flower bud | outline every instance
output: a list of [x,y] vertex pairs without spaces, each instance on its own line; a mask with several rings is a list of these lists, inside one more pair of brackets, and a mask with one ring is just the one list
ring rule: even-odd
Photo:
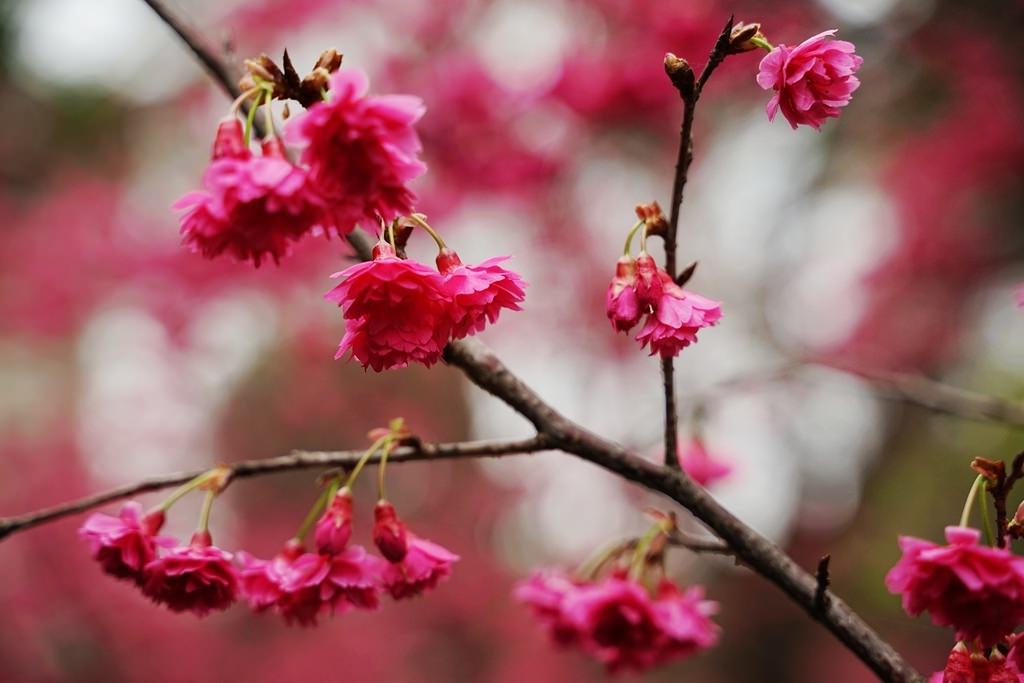
[[161,509],[156,509],[143,517],[140,523],[140,527],[143,533],[151,536],[156,534],[162,527],[166,518],[165,512]]
[[643,305],[656,306],[663,289],[663,284],[657,264],[649,254],[641,253],[636,260],[636,290],[639,301]]
[[393,506],[389,501],[381,500],[376,504],[374,512],[375,520],[373,531],[373,541],[383,556],[392,563],[402,562],[408,551],[408,536],[404,523],[399,519]]
[[332,48],[322,52],[314,66],[314,69],[324,69],[329,72],[332,73],[340,68],[344,56],[336,50]]
[[243,130],[240,122],[236,117],[232,116],[221,121],[218,125],[212,149],[211,158],[214,160],[224,158],[243,159],[249,156],[249,151],[244,142]]
[[315,542],[319,552],[334,555],[344,551],[351,536],[352,528],[352,497],[350,489],[344,487],[333,497],[323,515],[317,523],[315,529]]
[[191,546],[200,547],[207,547],[212,546],[212,537],[208,530],[202,529],[194,532],[191,538],[190,543]]
[[731,32],[727,54],[738,54],[756,49],[760,46],[753,41],[758,38],[763,43],[765,39],[760,30],[761,26],[759,23],[752,23],[748,24],[740,22],[735,24]]
[[664,68],[672,83],[680,93],[684,100],[688,100],[692,98],[694,94],[695,80],[694,72],[686,60],[678,57],[672,53],[667,53],[664,62]]
[[461,260],[456,252],[446,248],[441,249],[436,258],[436,264],[439,271],[443,274],[447,274],[462,264]]

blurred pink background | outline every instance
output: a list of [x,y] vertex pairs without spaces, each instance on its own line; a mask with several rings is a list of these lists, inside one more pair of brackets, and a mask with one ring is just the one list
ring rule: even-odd
[[[287,48],[301,71],[329,46],[372,77],[372,91],[418,94],[429,108],[419,127],[430,171],[416,184],[422,209],[468,262],[507,252],[530,283],[525,312],[506,315],[482,336],[516,372],[567,415],[640,451],[656,455],[662,421],[658,364],[606,324],[602,298],[637,203],[668,202],[681,106],[661,67],[668,50],[700,66],[727,16],[762,22],[769,41],[791,44],[834,26],[865,58],[855,99],[821,134],[765,120],[766,94],[754,84],[758,54],[732,56],[710,82],[697,117],[695,162],[680,227],[680,261],[701,261],[692,288],[723,303],[726,318],[676,363],[684,436],[698,431],[736,470],[712,490],[726,505],[809,567],[831,552],[834,588],[924,672],[941,668],[952,634],[906,617],[881,584],[901,532],[934,539],[959,513],[973,455],[1004,459],[1021,449],[1019,431],[932,414],[888,400],[861,379],[803,359],[926,374],[959,386],[1012,398],[1024,396],[1024,315],[1015,306],[1014,287],[1024,279],[1022,4],[928,0],[790,0],[776,3],[664,0],[321,0],[206,3],[180,0],[171,5],[240,58]],[[278,267],[205,260],[180,248],[172,201],[198,183],[216,124],[229,104],[174,35],[137,0],[20,0],[0,7],[0,380],[0,514],[15,514],[153,474],[306,449],[360,448],[367,431],[399,415],[425,440],[527,436],[527,423],[444,366],[376,374],[331,359],[342,332],[341,315],[321,297],[347,259],[343,242],[307,240]],[[302,629],[239,608],[201,620],[152,607],[131,588],[103,577],[76,536],[77,517],[16,536],[0,545],[0,680],[21,683],[60,681],[262,681],[583,682],[606,677],[598,665],[552,647],[509,590],[533,566],[578,563],[601,544],[644,529],[643,507],[668,504],[567,455],[543,454],[492,462],[419,464],[391,468],[389,490],[410,526],[463,555],[451,579],[430,596]],[[873,680],[865,668],[765,582],[729,562],[677,552],[670,562],[680,581],[702,581],[721,606],[722,642],[716,650],[636,680],[846,682]],[[214,512],[213,535],[222,546],[270,556],[294,530],[315,494],[314,473],[239,480]],[[187,534],[199,501],[188,499],[171,514],[170,530]],[[368,528],[373,495],[369,482],[357,492],[357,535]],[[431,245],[416,238],[410,252],[429,259]]]

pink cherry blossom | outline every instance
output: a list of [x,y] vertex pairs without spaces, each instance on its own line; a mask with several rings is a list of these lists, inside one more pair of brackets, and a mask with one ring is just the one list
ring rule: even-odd
[[121,579],[140,581],[143,568],[156,557],[157,548],[176,545],[174,539],[155,535],[164,523],[164,513],[159,510],[143,516],[141,503],[132,501],[125,504],[121,509],[117,518],[103,513],[93,513],[79,529],[79,536],[89,543],[92,555],[100,564],[104,572]]
[[672,282],[671,278],[665,270],[660,269],[651,255],[644,252],[639,254],[635,262],[636,268],[636,294],[642,308],[648,310],[657,306],[667,284]]
[[974,528],[946,527],[947,546],[940,546],[925,540],[909,537],[900,537],[899,542],[904,555],[885,577],[886,585],[891,592],[902,595],[903,608],[912,616],[928,611],[934,624],[956,628],[957,639],[969,641],[977,639],[986,647],[994,645],[1024,622],[1024,558],[1004,549],[991,548],[979,545],[980,532]]
[[540,572],[516,586],[516,597],[527,604],[558,645],[579,648],[601,662],[612,672],[627,670],[640,671],[712,647],[718,640],[718,629],[710,619],[716,608],[715,603],[704,600],[702,588],[694,587],[683,590],[667,579],[660,582],[652,595],[644,586],[621,573],[596,581],[579,581],[556,572]]
[[524,300],[526,284],[519,275],[498,265],[509,257],[496,257],[488,259],[477,265],[464,266],[455,252],[443,249],[437,258],[437,267],[444,277],[444,289],[451,301],[450,313],[452,324],[452,338],[459,339],[483,330],[486,324],[496,322],[502,309],[521,311],[519,304]]
[[776,91],[766,107],[769,120],[773,120],[780,109],[794,130],[802,123],[818,130],[827,118],[839,116],[841,108],[846,106],[860,83],[854,74],[863,62],[862,58],[854,53],[856,47],[850,42],[831,39],[837,29],[832,29],[812,37],[795,47],[777,45],[760,63],[757,82],[763,89]]
[[701,440],[695,438],[686,444],[679,444],[679,461],[682,468],[695,482],[702,486],[708,486],[730,474],[733,468],[730,464],[716,459],[709,453]]
[[320,553],[333,554],[343,552],[351,536],[352,528],[352,498],[351,491],[346,487],[337,492],[333,497],[322,516],[316,523],[314,533],[317,548]]
[[559,645],[565,646],[573,644],[577,639],[579,634],[576,624],[567,618],[563,610],[563,605],[567,596],[583,584],[559,572],[551,571],[539,571],[534,573],[527,579],[518,583],[514,590],[514,597],[531,608],[533,615],[544,625],[553,641]]
[[257,268],[267,256],[276,263],[290,252],[291,244],[309,234],[319,234],[332,231],[335,222],[322,199],[311,189],[306,171],[288,162],[279,143],[268,140],[262,156],[251,155],[247,149],[234,147],[232,143],[215,142],[215,154],[227,154],[213,159],[203,178],[203,190],[186,194],[174,204],[174,208],[186,210],[181,219],[182,241],[188,248],[210,259],[227,252],[239,260],[251,260]]
[[324,297],[344,308],[347,329],[334,358],[340,358],[348,352],[365,367],[371,367],[376,371],[405,367],[412,361],[429,367],[438,361],[450,337],[449,304],[442,276],[437,272],[418,262],[398,258],[391,246],[382,242],[375,246],[373,260],[355,265],[332,275],[342,281]]
[[671,282],[667,282],[655,307],[654,312],[650,314],[636,339],[645,347],[650,346],[651,355],[658,354],[664,358],[677,356],[682,349],[697,341],[697,333],[701,328],[714,325],[720,320],[722,315],[719,303],[692,292],[685,290]]
[[196,532],[189,545],[171,549],[162,556],[149,562],[144,569],[143,593],[159,604],[163,604],[175,612],[191,611],[200,616],[226,609],[235,601],[238,581],[231,554],[213,545],[207,532]]
[[427,167],[417,158],[422,146],[413,125],[423,114],[424,108],[420,98],[402,95],[367,96],[368,79],[362,71],[342,68],[331,76],[327,100],[316,104],[290,121],[285,131],[289,142],[302,146],[301,161],[309,167],[309,174],[319,193],[333,205],[339,217],[339,228],[347,232],[358,223],[377,226],[377,215],[387,220],[412,212],[415,196],[406,184],[423,173]]
[[396,563],[388,563],[384,569],[382,578],[384,586],[395,600],[413,597],[436,587],[440,581],[450,576],[454,562],[459,561],[459,557],[437,544],[408,533],[408,549],[403,559]]
[[615,275],[609,285],[606,295],[606,313],[615,331],[627,332],[638,324],[644,312],[637,294],[636,261],[630,257],[624,256],[617,261]]
[[272,610],[280,614],[286,622],[309,626],[315,625],[321,615],[347,611],[352,608],[375,609],[379,605],[378,588],[383,563],[359,546],[349,546],[336,555],[302,552],[300,545],[292,544],[272,560],[259,560],[246,553],[239,553],[241,567],[239,571],[241,592],[257,612]]

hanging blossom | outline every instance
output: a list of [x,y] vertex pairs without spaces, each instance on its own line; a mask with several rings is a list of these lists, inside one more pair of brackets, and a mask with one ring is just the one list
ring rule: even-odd
[[232,605],[236,598],[238,580],[231,554],[213,545],[210,535],[207,531],[197,531],[193,536],[189,545],[173,548],[147,564],[144,571],[143,593],[157,603],[165,605],[174,612],[190,611],[200,616],[226,609]]
[[780,109],[794,130],[800,125],[808,125],[818,130],[828,117],[839,117],[841,108],[850,102],[852,94],[861,84],[855,74],[864,60],[855,53],[855,47],[851,42],[831,39],[837,29],[833,29],[809,38],[796,47],[781,45],[775,47],[761,60],[756,81],[764,89],[776,92],[766,106],[767,117],[772,121]]
[[352,533],[352,511],[353,503],[351,491],[348,487],[344,487],[333,496],[322,516],[317,522],[314,529],[315,540],[318,551],[322,553],[334,554],[342,552],[347,545]]
[[459,560],[458,556],[439,545],[410,533],[398,517],[391,502],[380,500],[375,507],[374,541],[383,556],[388,560],[381,577],[383,587],[397,600],[412,597],[435,588],[439,582],[450,576],[453,564]]
[[352,266],[331,276],[342,281],[324,297],[344,308],[347,329],[334,358],[340,358],[348,352],[365,367],[371,367],[378,372],[385,369],[406,367],[412,361],[429,367],[438,361],[450,336],[449,302],[440,273],[416,261],[398,258],[393,247],[382,240],[374,247],[372,260]]
[[420,98],[403,95],[367,96],[368,77],[360,70],[342,69],[331,75],[326,100],[312,105],[308,110],[289,121],[285,133],[287,141],[302,147],[300,161],[308,166],[310,179],[318,192],[331,206],[338,219],[340,229],[346,232],[359,223],[376,225],[379,217],[389,221],[412,211],[416,196],[406,185],[425,171],[427,167],[417,158],[422,146],[413,126],[425,111]]
[[708,649],[716,644],[720,633],[710,618],[717,609],[716,603],[705,600],[700,586],[683,590],[670,580],[663,578],[652,592],[622,571],[603,579],[590,581],[571,578],[557,572],[538,572],[516,587],[515,596],[530,607],[536,617],[546,628],[555,644],[579,649],[603,663],[610,672],[643,670]]
[[703,442],[697,438],[686,444],[680,444],[678,448],[680,465],[684,472],[688,475],[697,483],[702,486],[708,486],[732,473],[733,468],[729,463],[716,459],[706,448]]
[[940,546],[926,540],[900,536],[899,543],[904,555],[885,577],[886,585],[891,592],[902,595],[903,608],[913,617],[927,610],[934,624],[955,628],[957,639],[969,641],[977,640],[985,647],[992,647],[1024,622],[1024,558],[1003,549],[986,547],[979,544],[980,533],[976,528],[946,527],[947,546]]
[[117,578],[130,580],[138,583],[142,581],[143,568],[155,558],[160,547],[174,547],[176,541],[172,538],[155,535],[164,524],[165,514],[160,509],[143,516],[141,503],[130,501],[122,507],[117,518],[100,512],[92,514],[79,529],[79,536],[89,543],[93,558],[99,562],[103,571]]
[[722,317],[720,303],[679,287],[665,271],[659,268],[649,254],[643,252],[634,260],[627,256],[617,261],[616,272],[606,295],[606,313],[616,331],[629,332],[646,313],[647,319],[636,338],[642,347],[650,347],[651,356],[657,354],[664,358],[677,356],[682,349],[697,341],[697,334],[701,328],[715,325]]
[[236,118],[220,123],[213,147],[212,161],[203,176],[203,190],[189,193],[175,203],[173,208],[186,210],[181,219],[181,233],[184,244],[192,251],[211,259],[227,252],[242,261],[252,261],[256,268],[268,257],[276,263],[290,252],[292,244],[306,235],[348,231],[348,226],[336,218],[336,213],[312,187],[306,172],[289,161],[280,142],[274,139],[264,142],[261,155],[253,155],[244,143],[241,125]]
[[524,301],[526,283],[519,275],[499,265],[510,257],[506,256],[490,258],[477,265],[464,265],[456,252],[442,248],[436,260],[437,268],[444,277],[443,287],[450,300],[449,316],[452,324],[452,339],[459,339],[483,330],[486,324],[496,322],[502,309],[517,311],[522,310],[519,304]]

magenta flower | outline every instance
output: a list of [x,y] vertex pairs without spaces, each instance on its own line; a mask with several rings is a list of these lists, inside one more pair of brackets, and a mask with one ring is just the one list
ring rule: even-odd
[[518,583],[514,590],[514,597],[531,608],[533,614],[547,630],[553,641],[558,645],[565,646],[575,643],[579,635],[576,624],[567,618],[563,609],[566,596],[579,589],[582,584],[558,572],[536,572],[527,579]]
[[351,491],[346,487],[337,492],[316,524],[314,534],[317,548],[320,553],[335,554],[342,552],[346,547],[351,536],[352,528],[352,508],[353,504]]
[[200,616],[226,609],[235,601],[238,581],[236,571],[231,562],[232,554],[213,546],[208,532],[196,532],[188,546],[175,547],[162,556],[149,562],[144,569],[143,593],[159,604],[163,604],[175,612],[191,611]]
[[510,257],[494,257],[477,265],[465,266],[455,252],[444,249],[436,259],[438,269],[444,277],[444,289],[451,301],[449,314],[452,322],[452,338],[459,339],[483,330],[486,324],[496,322],[502,309],[518,311],[525,296],[524,291],[526,284],[519,275],[498,265]]
[[730,464],[716,459],[706,449],[702,441],[695,439],[686,444],[680,444],[679,451],[679,461],[682,468],[695,482],[702,486],[707,486],[729,475],[733,469]]
[[636,271],[636,294],[643,310],[648,311],[657,306],[667,285],[673,281],[667,272],[658,267],[653,258],[647,252],[641,252],[635,261]]
[[415,196],[405,185],[425,171],[426,167],[418,158],[421,146],[413,125],[423,114],[424,108],[420,98],[400,95],[367,96],[368,79],[362,71],[342,68],[330,77],[328,100],[315,104],[306,112],[292,119],[286,129],[286,138],[303,148],[300,161],[308,165],[310,177],[320,194],[334,206],[343,232],[347,232],[360,221],[377,226],[377,216],[389,220],[412,212]]
[[979,640],[984,647],[991,647],[1024,622],[1024,558],[1013,554],[1005,549],[989,548],[978,544],[980,532],[974,528],[946,527],[947,546],[939,546],[931,542],[910,537],[900,537],[899,543],[904,555],[884,579],[890,592],[902,595],[903,609],[914,616],[928,610],[934,624],[956,628],[957,639],[969,641]]
[[453,563],[459,560],[458,556],[437,544],[408,533],[408,549],[403,559],[396,563],[388,563],[383,572],[382,580],[384,586],[395,600],[416,596],[428,590],[434,589],[440,581],[450,576]]
[[987,657],[985,652],[970,652],[963,642],[958,642],[950,653],[943,671],[937,672],[929,678],[929,683],[1020,683],[1024,678],[1019,675],[1005,658],[997,650]]
[[174,204],[174,208],[187,210],[181,218],[182,241],[191,251],[200,253],[207,258],[214,258],[227,251],[239,260],[251,260],[257,268],[267,256],[277,263],[290,252],[292,243],[309,234],[321,234],[333,230],[334,222],[323,201],[311,188],[305,171],[287,161],[279,142],[265,142],[263,156],[254,156],[247,149],[219,139],[228,136],[219,131],[214,153],[229,155],[214,158],[203,177],[203,190],[186,194]]
[[638,324],[644,312],[637,294],[636,262],[630,256],[623,256],[617,261],[615,275],[609,285],[606,295],[606,313],[615,331],[627,332]]
[[553,640],[559,645],[577,647],[604,664],[612,672],[627,670],[640,671],[712,647],[718,640],[718,629],[710,619],[717,605],[703,599],[703,591],[698,586],[682,591],[672,581],[662,580],[653,596],[644,586],[620,573],[601,580],[585,582],[572,579],[557,573],[538,573],[516,587],[516,597],[530,606],[535,615],[546,627]]
[[334,358],[340,358],[348,352],[365,367],[371,367],[378,372],[385,369],[406,367],[411,361],[430,366],[439,360],[450,335],[449,307],[442,277],[439,273],[417,262],[398,258],[391,246],[381,242],[374,247],[374,260],[354,265],[331,276],[343,279],[325,298],[343,307],[347,329]]
[[382,499],[376,505],[374,511],[375,520],[372,533],[374,542],[383,557],[393,563],[401,562],[407,555],[409,548],[409,535],[403,522],[398,518],[394,506],[389,502]]
[[379,606],[378,594],[382,562],[369,554],[360,546],[351,546],[334,555],[302,552],[300,545],[291,545],[272,560],[259,560],[245,553],[239,553],[241,591],[256,612],[272,610],[280,614],[286,622],[309,626],[315,625],[322,614],[333,614],[353,608],[374,609]]
[[685,290],[671,282],[666,282],[653,312],[648,317],[643,327],[636,338],[642,347],[650,346],[651,355],[658,354],[664,358],[677,356],[683,348],[697,341],[697,333],[701,328],[714,325],[720,320],[722,315],[719,303],[692,292]]
[[92,556],[100,563],[103,571],[117,578],[130,580],[140,582],[143,568],[156,557],[158,547],[167,547],[175,545],[174,539],[155,535],[164,523],[164,513],[158,510],[143,516],[141,503],[132,501],[123,505],[117,518],[100,512],[92,514],[79,529],[79,536],[89,543]]
[[863,62],[862,58],[855,54],[855,46],[850,42],[830,39],[837,30],[833,29],[809,38],[796,47],[776,46],[760,63],[757,82],[764,90],[774,90],[775,94],[768,103],[766,109],[769,120],[773,120],[780,109],[794,130],[802,123],[818,130],[827,118],[839,116],[841,108],[846,106],[860,83],[854,74]]

